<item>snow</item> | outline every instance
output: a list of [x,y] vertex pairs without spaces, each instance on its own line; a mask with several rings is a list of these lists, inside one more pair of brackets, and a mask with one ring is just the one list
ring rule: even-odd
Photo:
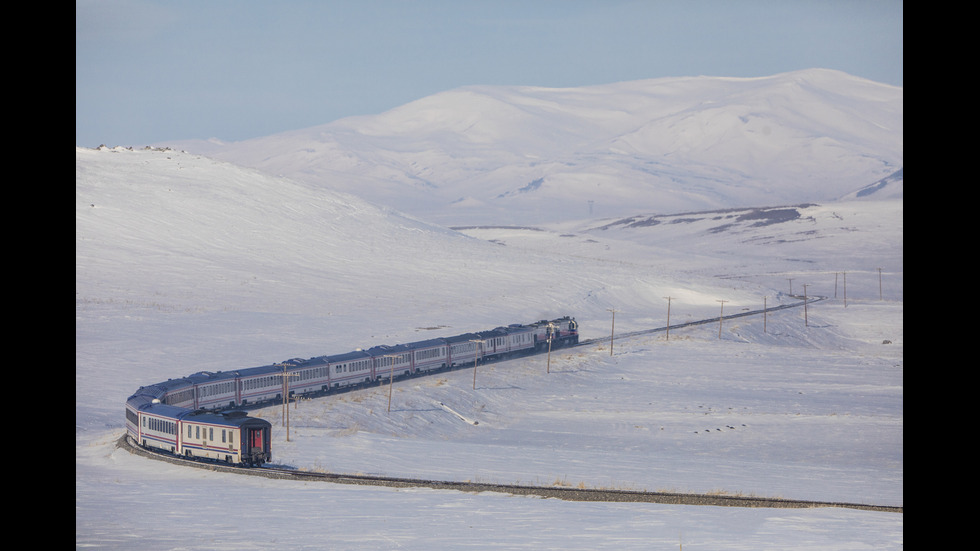
[[[903,514],[839,508],[767,509],[583,502],[427,489],[394,489],[274,480],[183,468],[133,455],[114,446],[124,431],[123,403],[137,387],[203,370],[218,371],[571,315],[581,323],[582,339],[599,339],[587,346],[536,356],[488,365],[470,368],[394,384],[390,411],[384,385],[291,405],[288,442],[280,405],[250,412],[273,422],[274,463],[318,471],[510,483],[716,493],[903,506],[903,202],[899,199],[756,205],[795,209],[799,216],[777,220],[752,209],[667,214],[633,211],[630,218],[577,219],[517,227],[478,227],[456,218],[457,231],[343,193],[339,174],[315,183],[267,174],[196,154],[164,149],[76,148],[76,547],[106,549],[431,549],[435,548],[580,549],[902,549]],[[807,306],[741,317],[733,315],[797,302],[804,289],[827,299]],[[627,333],[666,326],[669,296],[671,325],[719,317],[723,321],[629,337]],[[615,310],[615,340],[610,354],[611,310]]]
[[429,96],[377,115],[355,117],[241,142],[172,142],[163,144],[316,185],[328,181],[330,186],[448,227],[464,219],[474,224],[539,224],[589,216],[624,216],[646,211],[675,212],[833,200],[894,173],[903,166],[903,89],[824,69],[809,69],[759,78],[671,77],[574,88],[515,86],[468,86]]

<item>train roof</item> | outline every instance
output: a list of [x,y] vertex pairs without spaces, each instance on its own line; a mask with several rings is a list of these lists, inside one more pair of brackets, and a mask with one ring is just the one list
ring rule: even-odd
[[370,356],[379,357],[391,354],[400,354],[408,352],[410,349],[405,345],[397,344],[395,345],[379,345],[369,348],[367,352]]
[[225,380],[234,379],[239,376],[239,372],[235,371],[221,372],[214,372],[202,371],[190,375],[186,377],[187,380],[195,384],[200,384],[210,382],[224,381]]
[[481,331],[478,333],[484,338],[495,336],[505,335],[509,333],[509,329],[505,327],[497,327],[497,328]]
[[350,352],[334,355],[322,356],[321,358],[330,363],[335,363],[360,359],[371,358],[371,354],[363,350],[356,350]]
[[326,364],[328,361],[326,356],[318,356],[313,358],[303,359],[297,358],[288,360],[278,365],[277,367],[281,372],[281,367],[284,363],[287,367],[287,369],[302,368]]
[[153,384],[140,387],[133,395],[133,397],[140,396],[147,396],[151,398],[162,399],[169,394],[182,389],[193,387],[194,382],[186,377],[185,378],[173,379]]
[[167,404],[143,395],[135,395],[128,400],[127,404],[143,413],[150,415],[156,415],[172,419],[228,426],[252,426],[270,424],[267,420],[259,418],[249,417],[245,411],[237,410],[220,411],[218,412],[206,410],[194,410]]
[[278,365],[266,365],[264,366],[260,366],[242,369],[237,371],[238,376],[243,378],[260,376],[279,373],[282,373],[282,367]]
[[404,346],[411,349],[429,348],[433,347],[442,346],[446,346],[446,340],[442,338],[432,338],[434,339],[429,339],[407,343]]
[[449,343],[464,342],[474,340],[482,340],[482,336],[477,333],[468,333],[449,337],[442,339]]
[[178,418],[189,411],[185,408],[166,404],[156,400],[142,401],[138,400],[132,400],[128,403],[133,407],[144,413],[171,418]]
[[242,427],[241,426],[272,425],[268,420],[255,417],[249,417],[246,412],[239,410],[230,410],[221,412],[217,412],[201,410],[183,410],[179,417],[182,421],[189,422],[203,423],[216,425]]

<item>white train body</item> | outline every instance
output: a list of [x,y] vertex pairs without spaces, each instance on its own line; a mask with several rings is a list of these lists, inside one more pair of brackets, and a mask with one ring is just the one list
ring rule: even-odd
[[126,424],[129,437],[142,446],[184,456],[225,461],[238,464],[259,465],[270,460],[271,425],[265,420],[249,417],[234,408],[281,401],[283,396],[312,395],[476,364],[578,343],[578,325],[574,319],[567,316],[554,320],[504,326],[485,331],[394,345],[380,345],[369,349],[307,359],[292,359],[276,364],[224,372],[202,372],[141,388],[126,401]]

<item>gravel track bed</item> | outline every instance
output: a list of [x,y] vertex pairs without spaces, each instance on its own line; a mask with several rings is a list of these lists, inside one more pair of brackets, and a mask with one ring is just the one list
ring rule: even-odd
[[187,459],[142,448],[133,444],[126,434],[117,441],[117,446],[138,455],[179,465],[249,476],[260,476],[268,478],[326,482],[343,484],[405,488],[426,488],[458,491],[471,493],[494,492],[526,496],[534,496],[572,501],[617,502],[635,502],[688,505],[768,508],[799,508],[834,507],[875,511],[903,513],[903,507],[847,503],[825,502],[755,497],[703,494],[689,494],[601,489],[587,489],[558,486],[535,486],[427,480],[363,475],[346,475],[297,470],[284,466],[271,465],[259,468],[243,468],[218,463]]

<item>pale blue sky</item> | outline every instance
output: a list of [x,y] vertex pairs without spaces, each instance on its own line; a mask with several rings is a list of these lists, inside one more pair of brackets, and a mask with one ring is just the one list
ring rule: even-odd
[[175,140],[216,138],[235,141],[318,125],[347,116],[379,113],[431,94],[470,84],[521,85],[565,87],[674,76],[761,76],[814,67],[835,69],[882,83],[903,86],[903,2],[899,0],[215,0],[76,0],[76,146],[94,147],[100,144],[141,146]]

